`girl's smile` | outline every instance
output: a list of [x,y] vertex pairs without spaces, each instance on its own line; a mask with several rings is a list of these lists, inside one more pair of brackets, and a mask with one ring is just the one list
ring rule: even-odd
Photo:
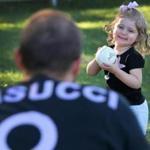
[[115,46],[120,47],[128,47],[133,45],[136,41],[138,36],[138,32],[134,21],[130,19],[126,18],[119,18],[114,27],[113,33],[113,37],[115,42]]

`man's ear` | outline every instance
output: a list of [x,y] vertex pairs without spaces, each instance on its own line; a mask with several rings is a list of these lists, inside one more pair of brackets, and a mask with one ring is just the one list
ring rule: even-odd
[[16,49],[14,53],[14,57],[16,65],[18,68],[18,69],[22,70],[26,69],[25,68],[22,61],[22,56],[19,50],[20,49]]
[[72,67],[72,72],[74,76],[77,76],[79,74],[80,70],[81,58],[79,58],[73,62]]

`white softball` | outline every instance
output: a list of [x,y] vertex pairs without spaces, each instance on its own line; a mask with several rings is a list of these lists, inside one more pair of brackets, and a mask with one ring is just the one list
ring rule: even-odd
[[103,46],[103,47],[98,48],[98,50],[96,54],[96,58],[95,56],[96,61],[99,65],[103,63],[110,66],[115,63],[117,57],[114,50],[111,48],[107,46]]

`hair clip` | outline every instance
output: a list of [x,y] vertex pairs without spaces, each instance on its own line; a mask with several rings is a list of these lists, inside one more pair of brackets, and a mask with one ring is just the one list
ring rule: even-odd
[[134,8],[134,9],[138,6],[139,6],[137,2],[135,1],[131,2],[130,1],[128,5],[121,5],[120,8],[121,11],[127,11],[125,10],[130,9]]
[[130,8],[137,8],[135,7],[139,6],[137,2],[135,0],[134,2],[130,2],[127,7]]

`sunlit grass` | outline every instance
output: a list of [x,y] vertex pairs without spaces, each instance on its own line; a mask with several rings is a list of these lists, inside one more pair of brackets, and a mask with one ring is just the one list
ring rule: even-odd
[[26,22],[19,22],[15,23],[7,22],[0,22],[0,30],[8,30],[13,29],[11,30],[16,29],[20,29],[24,27],[25,23]]
[[0,82],[0,87],[5,87],[9,85],[13,84],[19,81],[21,81],[22,77],[22,74],[18,72],[6,71],[4,72],[0,72],[0,80],[1,84]]
[[[149,14],[150,10],[150,6],[143,6],[139,8],[141,9],[140,10],[143,12],[144,16],[148,23],[149,28],[150,27],[149,23],[150,25],[150,19]],[[149,31],[150,31],[150,30],[149,29]]]
[[78,26],[82,29],[94,29],[98,28],[99,29],[104,27],[106,23],[109,23],[106,21],[102,21],[104,22],[99,21],[93,22],[88,21],[86,22],[82,22],[78,23]]

